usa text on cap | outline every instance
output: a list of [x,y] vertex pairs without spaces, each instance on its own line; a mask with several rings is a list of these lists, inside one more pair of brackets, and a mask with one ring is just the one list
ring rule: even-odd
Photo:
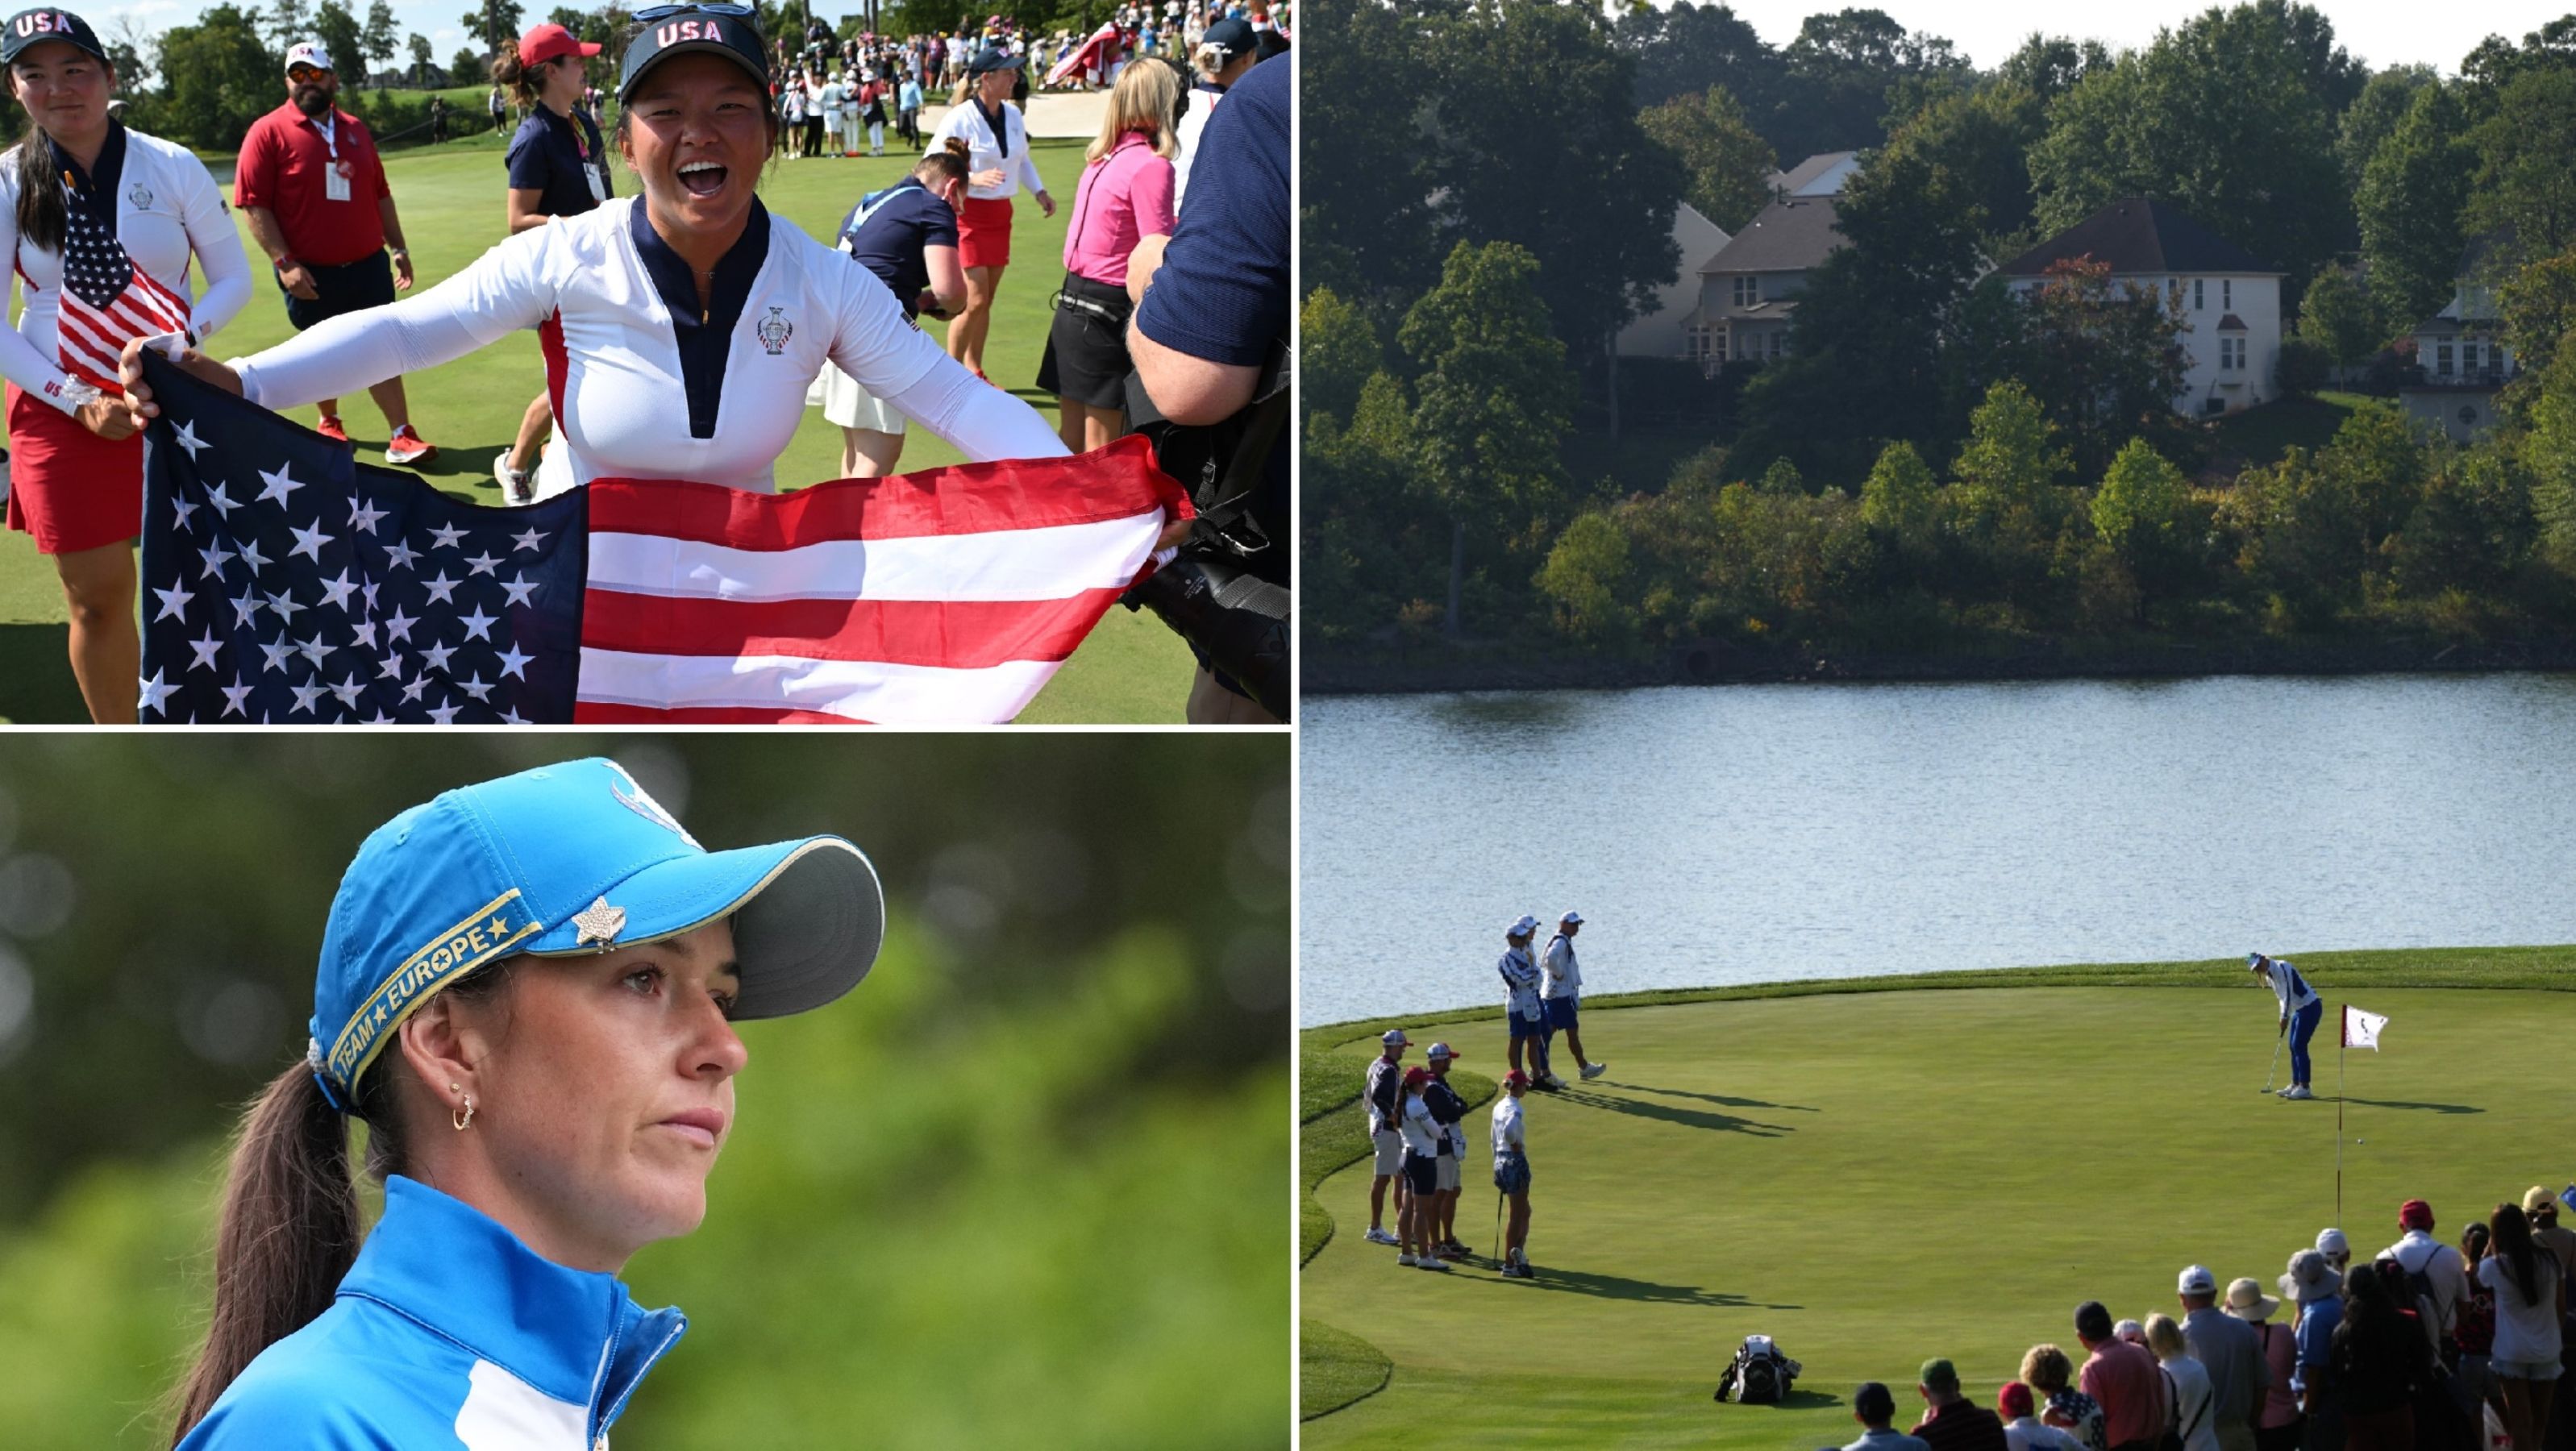
[[44,7],[21,11],[0,24],[0,63],[12,61],[27,48],[47,42],[65,42],[103,61],[107,58],[91,27],[77,15],[61,9]]
[[709,853],[616,762],[592,757],[459,788],[400,814],[368,836],[342,879],[325,928],[308,1058],[324,1088],[345,1110],[367,1070],[404,1020],[430,998],[483,965],[517,954],[590,956],[677,937],[719,919],[731,918],[740,986],[732,1016],[757,1019],[798,1013],[835,1000],[865,977],[883,940],[883,902],[875,870],[853,844],[828,835]]
[[618,97],[622,104],[652,68],[673,55],[702,51],[726,56],[747,71],[765,90],[770,78],[768,50],[747,6],[729,3],[651,7],[635,14],[644,23],[623,54]]
[[325,72],[334,72],[334,67],[327,52],[319,42],[303,41],[290,46],[285,54],[284,71],[290,75],[299,68],[308,68]]

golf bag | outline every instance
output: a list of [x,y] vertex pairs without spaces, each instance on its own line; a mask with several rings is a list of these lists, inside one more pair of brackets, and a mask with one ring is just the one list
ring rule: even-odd
[[1738,1404],[1779,1404],[1787,1399],[1795,1378],[1803,1372],[1800,1364],[1784,1355],[1767,1335],[1748,1335],[1722,1376],[1713,1400],[1727,1401],[1731,1389]]

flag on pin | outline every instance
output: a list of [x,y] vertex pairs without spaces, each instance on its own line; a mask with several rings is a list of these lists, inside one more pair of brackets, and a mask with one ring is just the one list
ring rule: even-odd
[[2379,1047],[2379,1034],[2389,1020],[2386,1016],[2368,1012],[2348,1003],[2343,1010],[2343,1046],[2366,1048],[2376,1051]]

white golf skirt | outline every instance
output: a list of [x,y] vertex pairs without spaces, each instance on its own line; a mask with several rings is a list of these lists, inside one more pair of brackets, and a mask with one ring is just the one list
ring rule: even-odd
[[859,384],[835,364],[826,362],[808,392],[807,406],[821,406],[827,421],[844,428],[853,428],[900,436],[906,432],[904,417],[889,404],[865,392]]

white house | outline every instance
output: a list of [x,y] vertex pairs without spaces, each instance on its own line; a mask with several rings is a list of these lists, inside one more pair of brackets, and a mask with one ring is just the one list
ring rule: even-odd
[[1730,242],[1729,234],[1685,202],[1677,205],[1672,232],[1682,264],[1676,280],[1659,290],[1650,310],[1624,327],[1616,338],[1616,352],[1623,357],[1696,358],[1694,331],[1700,295],[1698,267]]
[[2443,309],[2411,330],[2419,375],[2400,387],[2400,401],[2410,416],[2439,427],[2456,442],[2468,443],[2484,435],[2495,425],[2495,394],[2520,371],[2518,360],[2505,340],[2484,265],[2494,236],[2475,239],[2463,254],[2452,300]]
[[2071,228],[1999,268],[2016,295],[2027,296],[2046,283],[2046,270],[2061,262],[2083,258],[2108,265],[2112,281],[2134,290],[2161,289],[2182,302],[2184,321],[2180,335],[2186,363],[2183,385],[2173,401],[2176,411],[2195,416],[2233,412],[2273,399],[2279,393],[2274,374],[2282,335],[2280,291],[2283,272],[2164,203],[2129,198],[2106,206]]

